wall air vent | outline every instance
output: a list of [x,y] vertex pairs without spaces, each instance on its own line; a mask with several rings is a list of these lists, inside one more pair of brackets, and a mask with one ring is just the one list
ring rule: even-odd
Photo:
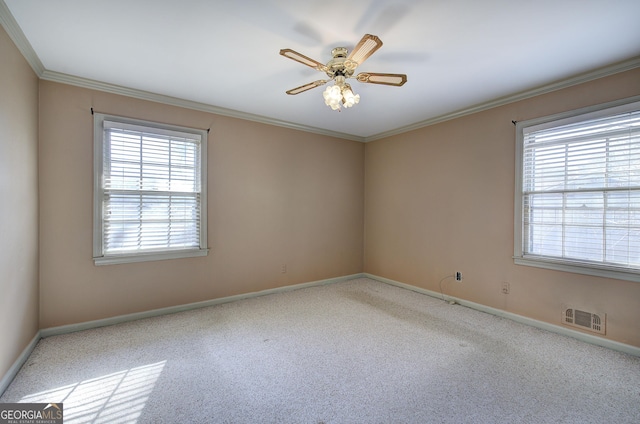
[[601,334],[606,334],[606,314],[589,312],[570,307],[563,307],[562,317],[562,321],[564,324],[590,331]]

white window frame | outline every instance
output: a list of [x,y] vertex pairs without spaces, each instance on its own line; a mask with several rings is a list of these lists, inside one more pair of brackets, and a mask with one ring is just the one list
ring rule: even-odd
[[[207,130],[195,129],[100,113],[94,113],[94,185],[93,240],[93,258],[95,265],[104,265],[196,257],[208,255],[207,239]],[[104,120],[158,132],[158,134],[179,133],[192,134],[200,138],[200,219],[199,248],[167,250],[134,251],[109,255],[104,253],[104,222],[103,218],[104,200]]]
[[513,258],[515,264],[609,278],[640,282],[640,269],[613,266],[606,264],[587,263],[559,258],[543,257],[525,254],[523,247],[524,238],[523,211],[523,188],[524,134],[527,129],[535,126],[550,128],[628,112],[640,110],[640,95],[625,99],[566,112],[516,123],[515,174],[514,239],[514,254]]

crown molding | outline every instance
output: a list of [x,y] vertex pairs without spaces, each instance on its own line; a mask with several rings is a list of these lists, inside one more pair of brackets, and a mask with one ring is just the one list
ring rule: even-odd
[[368,142],[397,135],[432,125],[519,101],[640,67],[640,57],[634,58],[532,89],[485,102],[466,108],[384,132],[365,137],[358,136],[295,123],[183,99],[102,82],[57,72],[46,70],[29,42],[13,17],[4,0],[0,0],[0,23],[40,79],[131,97],[240,119],[343,139],[361,142]]
[[[578,75],[529,90],[485,102],[463,109],[371,136],[363,137],[290,122],[197,102],[111,84],[43,69],[38,76],[42,79],[96,90],[205,112],[257,122],[296,130],[366,143],[372,141],[404,133],[439,123],[458,118],[555,91],[640,67],[640,56],[626,61],[621,62]],[[37,56],[33,53],[36,60],[42,66]],[[31,52],[34,50],[28,45]]]
[[530,98],[601,78],[640,67],[640,56],[632,59],[611,65],[542,86],[529,90],[485,102],[463,109],[429,119],[364,138],[366,142],[372,141],[404,133],[421,128],[461,117]]
[[0,0],[0,23],[18,49],[39,78],[45,70],[45,69],[42,63],[24,34],[14,18],[4,0]]
[[195,110],[261,123],[333,137],[361,142],[365,141],[364,137],[357,136],[350,134],[332,131],[310,126],[303,125],[258,115],[220,107],[207,104],[135,89],[117,85],[84,78],[53,71],[45,70],[40,77],[41,79],[120,95]]
[[4,0],[0,0],[0,23],[33,70],[40,79],[67,84],[90,89],[181,107],[261,123],[343,139],[364,142],[366,138],[358,136],[290,122],[215,106],[145,91],[102,82],[48,70],[47,71],[16,21]]
[[[41,79],[72,85],[175,106],[226,116],[328,136],[348,140],[356,141],[364,143],[401,134],[428,126],[458,118],[548,93],[640,67],[640,56],[631,59],[548,84],[529,90],[485,102],[463,109],[388,131],[365,137],[318,128],[225,108],[125,87],[47,70],[43,70],[39,75]],[[37,56],[33,53],[36,60],[42,66]]]

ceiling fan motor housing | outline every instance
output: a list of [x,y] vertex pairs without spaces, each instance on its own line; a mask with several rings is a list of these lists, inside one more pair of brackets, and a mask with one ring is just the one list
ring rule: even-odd
[[357,65],[353,60],[347,59],[347,48],[343,47],[336,47],[331,51],[333,58],[326,64],[326,73],[332,79],[337,76],[343,76],[348,79],[352,76]]

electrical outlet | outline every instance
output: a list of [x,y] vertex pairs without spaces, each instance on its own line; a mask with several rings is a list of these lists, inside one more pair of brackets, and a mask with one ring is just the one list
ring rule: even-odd
[[287,265],[285,264],[284,263],[281,267],[281,273],[286,273],[287,271]]
[[455,274],[455,280],[458,281],[462,281],[463,277],[462,278],[462,273],[460,271],[456,271]]
[[502,293],[505,294],[509,294],[510,292],[510,284],[507,282],[503,282],[502,285]]

